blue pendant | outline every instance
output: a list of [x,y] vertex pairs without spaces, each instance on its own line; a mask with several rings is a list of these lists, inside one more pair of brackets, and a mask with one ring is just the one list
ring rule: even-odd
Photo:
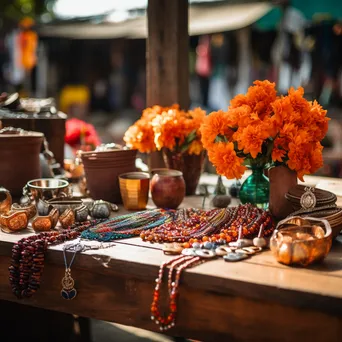
[[77,294],[77,292],[75,288],[73,288],[70,290],[62,289],[61,292],[61,296],[65,299],[67,300],[71,300],[75,298]]

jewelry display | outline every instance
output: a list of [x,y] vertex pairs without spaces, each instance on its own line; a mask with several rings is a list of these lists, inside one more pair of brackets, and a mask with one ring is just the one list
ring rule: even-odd
[[301,185],[297,185],[289,190],[285,195],[285,197],[291,204],[293,211],[307,210],[311,210],[317,207],[329,206],[330,205],[335,205],[337,199],[336,195],[328,191],[317,188],[309,187]]
[[73,210],[71,209],[66,209],[59,217],[59,221],[63,229],[65,229],[70,226],[74,224],[75,222],[75,215]]
[[6,189],[2,187],[0,187],[0,216],[1,214],[5,214],[9,211],[10,211],[12,203],[12,197],[9,190]]
[[162,209],[154,209],[123,215],[108,219],[94,227],[85,231],[81,234],[82,238],[91,240],[106,241],[110,241],[118,239],[127,238],[138,236],[144,231],[157,227],[167,222],[172,220],[173,211],[166,211]]
[[310,217],[293,217],[279,222],[276,229],[273,234],[270,241],[270,249],[278,262],[288,265],[296,265],[307,266],[315,262],[323,260],[330,250],[332,242],[332,232],[329,221]]
[[12,211],[24,211],[27,213],[28,219],[29,220],[36,216],[37,212],[37,210],[35,204],[24,205],[20,204],[14,203],[11,208]]
[[0,226],[2,231],[6,233],[12,233],[17,232],[26,228],[27,228],[28,223],[28,219],[27,212],[25,211],[16,210],[14,211],[10,211],[6,213],[1,214],[0,217]]
[[52,209],[47,216],[38,216],[32,220],[32,228],[36,231],[47,231],[53,229],[54,229],[57,224],[59,216],[58,210],[56,208],[52,208]]
[[99,224],[102,220],[95,220],[77,224],[65,230],[58,231],[44,232],[21,239],[13,245],[12,252],[11,264],[9,268],[9,279],[12,291],[18,298],[31,297],[39,288],[44,265],[45,255],[48,246],[60,244],[77,238],[81,232],[95,225]]
[[[218,209],[213,209],[208,211],[197,209],[181,209],[175,212],[173,216],[173,220],[146,232],[142,232],[140,236],[144,241],[163,242],[176,242],[183,243],[183,248],[194,247],[203,243],[212,244],[224,244],[236,241],[238,237],[247,239],[256,236],[261,225],[265,227],[262,233],[265,236],[270,236],[274,228],[270,214],[263,210],[255,207],[249,204],[245,204],[234,208]],[[241,247],[253,245],[253,241],[248,241],[243,245],[237,245]]]

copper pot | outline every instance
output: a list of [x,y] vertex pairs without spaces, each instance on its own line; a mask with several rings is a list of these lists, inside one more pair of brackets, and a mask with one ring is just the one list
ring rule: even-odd
[[176,209],[180,205],[184,198],[185,194],[185,183],[182,172],[177,170],[169,169],[156,169],[152,170],[151,191],[152,199],[156,206],[158,207],[170,209]]
[[3,186],[10,191],[13,197],[17,198],[22,195],[22,189],[29,180],[39,178],[41,177],[40,159],[39,156],[44,136],[42,133],[36,132],[30,132],[19,129],[5,128],[0,131],[0,185]]

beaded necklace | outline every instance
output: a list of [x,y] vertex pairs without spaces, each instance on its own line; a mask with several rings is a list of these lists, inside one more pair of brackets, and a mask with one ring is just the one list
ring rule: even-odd
[[182,243],[185,248],[191,247],[194,243],[209,242],[215,243],[217,242],[221,244],[228,243],[237,239],[239,230],[242,229],[242,237],[246,238],[257,234],[262,223],[264,226],[264,236],[268,236],[273,229],[273,223],[270,214],[263,210],[248,204],[232,208],[208,210],[191,210],[185,215],[181,213],[178,214],[188,219],[181,219],[176,215],[175,219],[151,230],[142,232],[140,236],[144,241],[159,242],[175,242]]
[[174,219],[175,213],[174,211],[168,211],[161,209],[156,209],[152,210],[147,210],[136,213],[123,215],[115,217],[82,232],[81,237],[85,239],[103,241],[110,241],[118,239],[128,238],[140,235],[142,231],[154,228]]
[[40,288],[40,280],[43,272],[45,255],[48,246],[53,245],[60,244],[66,241],[75,239],[79,236],[81,232],[88,228],[103,222],[103,220],[98,220],[88,221],[73,225],[64,230],[58,231],[45,232],[19,240],[12,248],[12,253],[11,264],[9,268],[9,279],[12,291],[19,299],[26,297],[30,297]]

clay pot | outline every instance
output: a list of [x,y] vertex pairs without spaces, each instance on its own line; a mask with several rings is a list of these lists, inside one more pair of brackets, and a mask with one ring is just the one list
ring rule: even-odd
[[176,209],[180,205],[184,198],[185,194],[185,182],[183,177],[182,172],[176,170],[168,169],[156,169],[152,170],[151,191],[152,199],[156,206],[161,208],[170,209]]
[[184,153],[179,153],[164,149],[163,154],[164,160],[167,168],[182,171],[183,175],[186,186],[186,196],[194,195],[204,166],[205,157],[205,153],[203,150],[199,155]]
[[268,173],[269,177],[270,186],[269,193],[269,209],[271,213],[275,218],[279,220],[283,219],[293,212],[293,210],[290,202],[285,198],[285,194],[292,188],[297,185],[297,175],[295,171],[291,170],[285,166],[278,166],[270,169]]
[[0,185],[9,190],[14,198],[21,198],[23,188],[29,180],[40,178],[41,176],[40,159],[40,153],[44,135],[38,132],[30,132],[14,129],[9,131],[5,128],[0,134]]
[[[104,152],[92,152],[92,156],[88,158],[88,154],[82,155],[82,160],[84,167],[85,175],[89,192],[91,197],[96,200],[102,200],[114,203],[122,203],[122,199],[121,197],[118,176],[121,174],[135,171],[136,150],[114,150],[116,151]],[[103,153],[111,155],[111,158],[100,158]]]

